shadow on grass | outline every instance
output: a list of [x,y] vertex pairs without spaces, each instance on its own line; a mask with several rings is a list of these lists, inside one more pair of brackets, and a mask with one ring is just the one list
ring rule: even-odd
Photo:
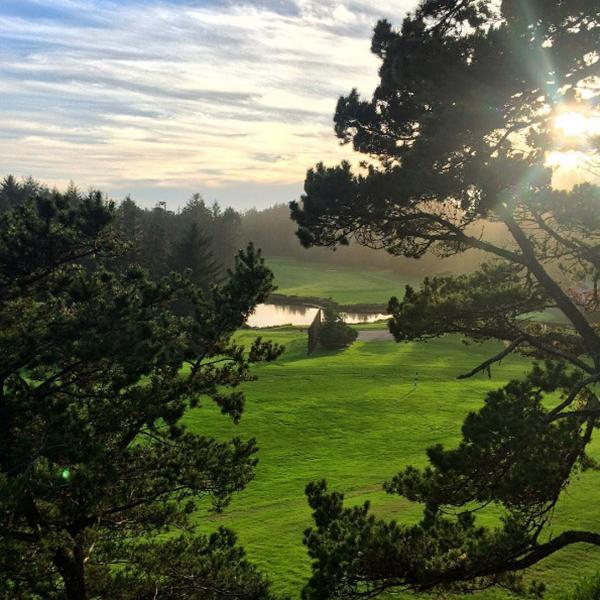
[[311,354],[307,354],[307,339],[298,339],[285,343],[286,349],[282,356],[277,359],[274,364],[282,365],[300,361],[311,361],[317,359],[321,359],[325,357],[333,357],[341,354],[348,350],[347,348],[332,350],[325,350],[321,349],[316,351]]
[[378,355],[389,354],[391,347],[400,343],[393,340],[378,341],[361,341],[356,343],[353,347],[354,351],[361,354]]

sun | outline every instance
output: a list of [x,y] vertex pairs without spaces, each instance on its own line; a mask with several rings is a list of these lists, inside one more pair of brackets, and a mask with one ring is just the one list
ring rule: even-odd
[[568,188],[575,184],[589,179],[590,171],[589,166],[591,162],[595,162],[592,139],[600,134],[600,115],[582,107],[576,106],[560,107],[552,118],[553,146],[546,155],[546,165],[554,169],[553,182],[559,186]]

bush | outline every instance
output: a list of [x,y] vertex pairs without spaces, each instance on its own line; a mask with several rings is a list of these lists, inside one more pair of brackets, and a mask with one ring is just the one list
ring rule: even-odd
[[336,349],[343,348],[352,344],[358,336],[358,332],[346,324],[343,320],[340,314],[332,309],[325,309],[323,322],[319,334],[319,341],[322,348],[327,349]]

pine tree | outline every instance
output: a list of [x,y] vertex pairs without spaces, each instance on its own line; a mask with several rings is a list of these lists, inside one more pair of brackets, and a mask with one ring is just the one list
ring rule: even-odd
[[[302,243],[330,247],[354,241],[400,256],[418,258],[431,251],[447,257],[475,249],[487,253],[492,261],[470,275],[425,279],[420,289],[407,288],[403,299],[389,302],[390,329],[398,341],[424,340],[452,333],[473,341],[501,340],[503,349],[480,365],[464,367],[463,379],[487,372],[504,357],[516,351],[536,359],[529,375],[487,395],[483,407],[465,419],[462,442],[454,450],[436,446],[428,449],[429,466],[424,469],[409,467],[392,478],[385,490],[424,505],[423,521],[415,525],[377,519],[365,507],[344,508],[342,494],[328,492],[324,482],[311,484],[307,490],[316,525],[304,537],[315,569],[305,592],[305,598],[372,597],[389,590],[467,592],[496,584],[523,592],[520,573],[571,544],[600,545],[600,530],[575,526],[548,536],[554,508],[577,470],[595,465],[586,452],[600,418],[597,386],[600,381],[600,329],[591,322],[589,310],[599,304],[600,254],[600,188],[589,182],[558,190],[556,160],[564,152],[579,152],[586,162],[597,165],[598,141],[587,126],[568,131],[569,122],[589,123],[598,118],[598,32],[600,16],[596,0],[546,1],[423,0],[397,31],[385,20],[376,25],[371,48],[381,60],[380,81],[371,100],[362,100],[356,90],[339,100],[334,120],[337,137],[364,155],[365,163],[357,174],[347,162],[331,168],[320,164],[308,172],[302,202],[291,204]],[[534,323],[528,315],[551,308],[561,311],[568,325]],[[503,516],[495,528],[478,524],[477,512],[492,504]],[[506,233],[504,244],[486,235],[488,222],[500,223]],[[586,303],[572,290],[583,282],[590,284]]]
[[116,260],[116,265],[121,269],[126,269],[129,265],[136,264],[144,264],[144,259],[142,252],[143,230],[143,211],[135,203],[129,195],[118,205],[115,216],[115,226],[124,244],[124,250]]
[[165,202],[159,202],[152,210],[145,215],[140,243],[140,257],[142,265],[148,272],[151,278],[156,281],[168,274],[169,270],[168,260],[172,238],[169,234],[168,229],[168,223],[173,215],[167,208]]
[[44,188],[37,182],[30,177],[19,182],[13,175],[9,175],[4,178],[0,184],[0,213],[12,208],[22,205],[32,194],[47,194],[48,190]]
[[[120,600],[240,598],[247,600],[272,598],[268,582],[246,558],[233,533],[222,528],[208,536],[197,533],[190,515],[200,500],[219,510],[252,479],[257,456],[255,440],[217,440],[189,430],[181,421],[187,409],[212,401],[236,423],[241,417],[245,400],[237,385],[252,378],[251,363],[274,359],[282,349],[259,339],[246,350],[231,338],[253,309],[271,290],[272,276],[252,246],[240,253],[228,281],[204,294],[187,278],[176,274],[153,282],[138,266],[118,273],[107,269],[124,248],[113,226],[115,208],[98,193],[90,193],[74,206],[65,195],[39,196],[0,215],[0,502],[0,598],[11,600],[112,598]],[[169,307],[183,297],[193,308],[186,316],[176,316]]]
[[207,291],[211,284],[218,282],[222,274],[222,266],[213,256],[211,239],[202,235],[199,224],[193,220],[187,225],[174,245],[169,261],[170,268],[176,272],[181,272],[189,271],[191,280],[195,285]]

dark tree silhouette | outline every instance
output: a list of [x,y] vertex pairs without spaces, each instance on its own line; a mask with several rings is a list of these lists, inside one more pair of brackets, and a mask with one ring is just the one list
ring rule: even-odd
[[0,184],[0,213],[12,208],[22,205],[32,194],[46,192],[40,184],[31,178],[24,179],[23,181],[18,181],[13,175],[9,175],[4,178]]
[[137,206],[130,196],[127,196],[118,206],[115,212],[115,227],[119,234],[124,246],[119,256],[115,257],[114,266],[118,269],[128,269],[131,265],[136,264],[141,265],[145,261],[141,251],[141,243],[143,232],[143,223],[144,211]]
[[176,272],[184,272],[189,271],[191,280],[195,285],[207,291],[211,283],[217,283],[222,273],[222,265],[215,259],[210,239],[202,235],[199,224],[193,221],[188,224],[175,244],[169,258],[170,269]]
[[[254,440],[219,441],[187,430],[181,421],[185,411],[205,399],[216,402],[224,414],[237,421],[242,415],[244,397],[236,386],[253,378],[250,364],[275,358],[282,349],[258,339],[246,350],[230,337],[271,290],[272,276],[252,246],[239,254],[227,281],[204,294],[185,276],[173,274],[153,283],[139,267],[113,273],[106,268],[122,250],[119,232],[113,229],[114,207],[95,192],[72,203],[65,194],[42,195],[0,215],[0,504],[0,598],[31,600],[38,598],[80,600],[88,598],[143,599],[270,598],[269,584],[245,558],[232,533],[222,529],[210,536],[196,535],[189,517],[201,497],[219,509],[253,477],[256,447]],[[175,315],[169,308],[182,297],[192,306],[186,316]]]
[[[596,390],[600,377],[600,332],[589,317],[599,301],[597,282],[600,276],[600,192],[592,183],[560,190],[552,183],[557,174],[548,166],[548,153],[575,150],[589,163],[597,165],[598,139],[590,135],[568,136],[556,126],[560,113],[577,113],[580,120],[597,115],[599,3],[592,0],[549,2],[533,1],[425,0],[397,31],[385,20],[375,27],[371,49],[381,59],[380,82],[371,100],[362,100],[355,90],[338,102],[335,118],[336,135],[368,158],[356,174],[347,163],[329,168],[320,164],[308,172],[302,202],[291,204],[300,239],[305,245],[334,246],[354,240],[366,246],[384,248],[393,255],[418,258],[431,251],[445,257],[479,249],[495,260],[470,275],[425,279],[420,290],[407,288],[404,300],[390,300],[390,329],[398,341],[422,340],[454,332],[476,341],[495,339],[505,344],[495,357],[464,371],[463,378],[485,372],[513,351],[536,358],[530,375],[488,395],[481,410],[466,417],[461,445],[449,451],[439,446],[428,449],[430,466],[422,470],[407,467],[386,485],[386,490],[425,505],[423,521],[412,526],[375,519],[365,507],[344,509],[342,495],[328,492],[323,481],[306,489],[316,524],[304,537],[315,566],[313,576],[305,590],[305,598],[370,597],[389,589],[468,591],[496,584],[522,590],[520,572],[573,543],[600,545],[600,532],[575,528],[547,535],[554,507],[577,469],[594,466],[586,451],[600,415]],[[526,318],[529,313],[551,308],[560,311],[568,325],[538,324]],[[488,504],[500,508],[503,515],[496,528],[478,526],[474,515]],[[487,237],[488,222],[501,225],[506,233],[504,244]]]
[[148,272],[151,278],[156,281],[170,272],[168,260],[171,241],[171,237],[169,234],[169,223],[172,219],[173,213],[168,210],[164,202],[159,202],[145,216],[144,222],[141,231],[141,236],[139,241],[141,264]]

